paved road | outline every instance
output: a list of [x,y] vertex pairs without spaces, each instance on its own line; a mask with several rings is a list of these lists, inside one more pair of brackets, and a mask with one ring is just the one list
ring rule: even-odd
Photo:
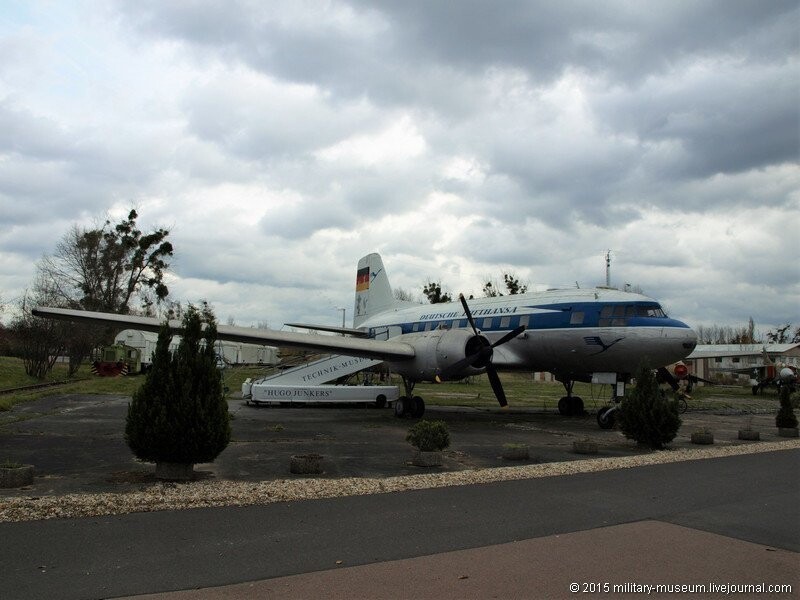
[[800,571],[800,449],[560,477],[349,498],[318,500],[260,506],[136,514],[113,517],[0,524],[0,598],[99,598],[225,586],[231,587],[190,592],[187,597],[434,597],[442,589],[441,597],[571,597],[567,585],[600,577],[618,584],[627,582],[696,583],[726,582],[745,583],[791,583],[797,597]]

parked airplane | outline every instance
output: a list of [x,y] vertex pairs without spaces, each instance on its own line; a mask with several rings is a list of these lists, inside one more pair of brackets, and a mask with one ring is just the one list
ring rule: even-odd
[[766,388],[774,386],[780,392],[782,385],[787,385],[792,393],[794,393],[798,379],[797,368],[780,363],[776,363],[768,354],[766,348],[763,348],[762,353],[764,363],[738,369],[720,369],[727,372],[734,373],[749,374],[752,394],[756,395],[763,392]]
[[[567,394],[558,403],[562,414],[583,413],[583,400],[571,394],[575,380],[613,385],[615,401],[624,394],[624,385],[642,360],[655,367],[674,363],[688,356],[696,345],[696,335],[686,324],[668,317],[656,300],[639,294],[607,288],[554,290],[471,300],[467,302],[462,295],[458,302],[425,305],[395,300],[381,257],[373,252],[358,261],[353,329],[324,327],[319,329],[347,334],[339,336],[257,329],[218,325],[219,339],[294,347],[384,360],[403,379],[405,394],[394,403],[397,416],[422,416],[425,406],[422,398],[412,395],[416,382],[454,380],[486,372],[500,406],[508,405],[497,371],[551,371],[564,386]],[[154,318],[40,307],[32,311],[40,316],[145,330],[157,331],[163,322]],[[605,428],[613,426],[615,403],[598,412],[598,423]],[[170,321],[170,327],[180,330],[180,321]]]

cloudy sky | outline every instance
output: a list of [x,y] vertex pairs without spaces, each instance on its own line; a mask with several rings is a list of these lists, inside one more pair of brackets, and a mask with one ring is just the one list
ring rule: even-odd
[[380,251],[393,285],[419,295],[427,279],[441,280],[449,291],[479,294],[484,281],[509,270],[533,286],[589,286],[605,282],[605,251],[612,250],[612,284],[634,284],[662,302],[671,315],[692,324],[742,325],[751,315],[761,330],[800,319],[800,1],[434,1],[370,2],[357,0],[68,2],[0,0],[0,297],[8,306],[31,283],[37,259],[51,252],[71,225],[93,226],[107,217],[116,221],[136,206],[144,228],[167,227],[176,250],[169,284],[174,300],[211,302],[220,320],[238,323],[340,322],[342,306],[351,321],[356,260],[368,252]]

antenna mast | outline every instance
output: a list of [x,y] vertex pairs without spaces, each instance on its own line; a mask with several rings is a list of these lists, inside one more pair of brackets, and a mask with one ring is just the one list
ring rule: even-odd
[[610,279],[611,257],[611,250],[608,250],[606,254],[606,287],[611,287]]

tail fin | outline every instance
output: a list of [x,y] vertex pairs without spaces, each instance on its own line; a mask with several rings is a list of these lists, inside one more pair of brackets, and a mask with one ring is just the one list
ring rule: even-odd
[[765,365],[770,366],[774,366],[774,362],[770,357],[767,352],[766,347],[762,347],[762,354],[764,361]]
[[372,315],[392,308],[396,303],[380,254],[373,253],[359,259],[356,280],[356,288],[353,327],[357,328]]

